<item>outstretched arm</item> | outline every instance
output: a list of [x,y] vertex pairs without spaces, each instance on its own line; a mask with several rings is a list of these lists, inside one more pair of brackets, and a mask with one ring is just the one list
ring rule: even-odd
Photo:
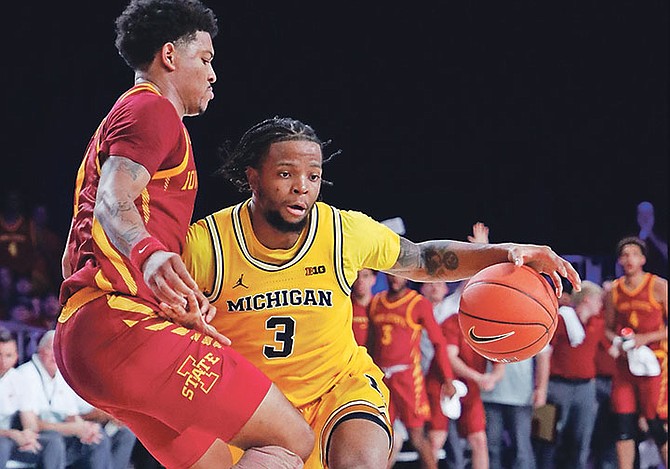
[[401,237],[399,255],[395,264],[387,272],[416,281],[422,282],[437,281],[454,281],[468,278],[487,266],[503,262],[513,262],[519,266],[525,264],[539,272],[547,274],[552,278],[558,297],[562,294],[561,276],[567,278],[576,290],[580,289],[581,281],[577,272],[567,260],[563,259],[547,246],[509,243],[499,244],[487,244],[442,240],[438,240],[415,243]]

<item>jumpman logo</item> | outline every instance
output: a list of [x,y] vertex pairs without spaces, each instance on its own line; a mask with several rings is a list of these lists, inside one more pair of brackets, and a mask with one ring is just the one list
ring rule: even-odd
[[241,286],[245,288],[249,288],[243,282],[243,278],[244,274],[242,273],[239,278],[235,284],[232,288],[240,287]]

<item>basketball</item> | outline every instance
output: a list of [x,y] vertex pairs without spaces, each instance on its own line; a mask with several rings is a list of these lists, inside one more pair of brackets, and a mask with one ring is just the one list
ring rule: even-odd
[[558,302],[552,286],[544,277],[530,267],[524,266],[517,266],[512,263],[501,263],[484,268],[468,280],[462,292],[459,309],[459,324],[466,341],[475,351],[489,360],[505,363],[520,361],[532,357],[544,348],[552,338],[557,326]]

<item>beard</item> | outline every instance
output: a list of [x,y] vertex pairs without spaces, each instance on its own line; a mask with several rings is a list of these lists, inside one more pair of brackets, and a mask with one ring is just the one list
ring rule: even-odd
[[297,222],[293,223],[286,221],[280,214],[277,210],[269,210],[264,214],[267,222],[274,228],[281,232],[286,233],[300,233],[306,225],[308,218],[307,216],[301,220]]

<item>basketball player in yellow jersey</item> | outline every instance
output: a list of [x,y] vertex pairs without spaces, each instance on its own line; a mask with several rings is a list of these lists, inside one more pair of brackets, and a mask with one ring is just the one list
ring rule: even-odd
[[[218,311],[211,324],[230,338],[235,349],[266,373],[298,408],[314,430],[318,441],[305,466],[309,468],[385,468],[393,438],[387,412],[388,392],[382,381],[382,373],[363,348],[356,345],[352,329],[352,308],[349,293],[358,271],[364,267],[387,272],[417,281],[452,281],[467,278],[486,266],[501,262],[525,264],[550,275],[561,294],[561,276],[567,277],[578,290],[581,279],[571,265],[546,246],[510,244],[481,244],[452,241],[432,241],[414,244],[362,213],[340,210],[318,201],[322,182],[323,144],[311,127],[291,118],[272,118],[251,127],[228,156],[220,172],[242,190],[251,192],[251,199],[215,213],[191,225],[183,258],[194,278]],[[165,317],[179,319],[186,310],[163,308]]]

